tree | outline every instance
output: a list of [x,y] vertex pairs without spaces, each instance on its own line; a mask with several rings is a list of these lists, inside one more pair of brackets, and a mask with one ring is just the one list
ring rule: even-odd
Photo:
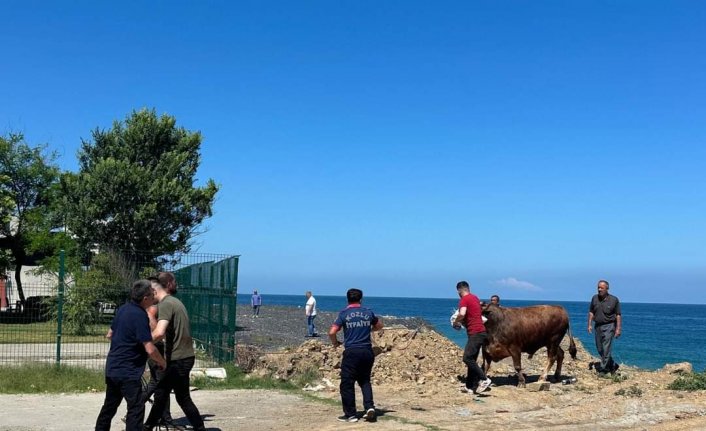
[[52,192],[59,177],[59,169],[53,164],[56,158],[55,154],[45,154],[46,146],[31,147],[26,143],[23,135],[19,133],[10,133],[5,136],[0,136],[0,247],[7,259],[3,269],[14,266],[14,277],[21,304],[26,304],[21,277],[22,267],[33,254],[31,245],[34,237],[50,230],[53,222],[50,213]]
[[219,187],[210,178],[203,187],[194,187],[195,177],[200,161],[201,134],[177,127],[175,118],[165,114],[159,118],[154,110],[144,109],[130,113],[123,122],[115,121],[110,130],[94,129],[91,140],[83,140],[78,156],[80,168],[78,174],[66,174],[62,180],[68,211],[67,223],[70,232],[75,235],[85,249],[97,248],[120,250],[128,256],[151,252],[157,255],[189,251],[191,239],[204,219],[212,215],[212,206]]

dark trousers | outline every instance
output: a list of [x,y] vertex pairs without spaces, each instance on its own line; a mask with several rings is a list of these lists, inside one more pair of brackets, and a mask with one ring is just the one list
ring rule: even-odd
[[597,370],[599,372],[610,372],[614,371],[614,367],[615,365],[612,358],[612,345],[615,333],[615,323],[607,323],[609,324],[596,325],[594,329],[596,347],[601,359],[600,365]]
[[361,389],[363,397],[364,409],[367,410],[374,407],[372,386],[370,381],[372,368],[374,363],[374,354],[371,347],[366,347],[362,348],[345,348],[341,364],[341,373],[340,392],[342,401],[343,413],[348,417],[357,415],[355,396],[355,383],[357,382]]
[[163,377],[157,385],[154,403],[145,424],[151,426],[156,426],[159,420],[162,415],[171,391],[174,390],[176,400],[179,405],[195,430],[203,429],[204,423],[199,411],[193,402],[190,396],[189,385],[189,373],[193,367],[195,358],[193,357],[169,361]]
[[106,431],[110,430],[111,421],[115,415],[120,404],[124,398],[127,404],[126,431],[142,431],[144,415],[145,411],[141,396],[142,394],[142,384],[140,379],[126,379],[106,377],[106,394],[104,402],[96,422],[95,431]]
[[[163,380],[167,370],[160,370],[152,360],[148,360],[148,364],[151,377],[145,392],[142,395],[142,402],[144,405],[155,392],[159,383]],[[166,403],[161,417],[162,421],[167,423],[172,421],[170,410],[170,397],[166,397]],[[159,349],[161,354],[163,354],[163,348]]]
[[474,390],[478,387],[479,382],[486,379],[486,375],[477,363],[478,356],[486,339],[487,334],[485,332],[469,335],[464,351],[463,360],[467,367],[467,371],[466,388]]
[[253,310],[253,315],[255,316],[259,316],[259,313],[260,305],[254,305],[252,306]]

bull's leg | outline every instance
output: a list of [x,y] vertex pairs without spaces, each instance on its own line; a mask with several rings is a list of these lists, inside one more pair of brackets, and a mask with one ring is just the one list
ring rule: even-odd
[[483,362],[483,370],[486,375],[486,377],[491,366],[492,360],[485,346],[484,346],[482,350]]
[[526,386],[525,381],[524,374],[522,373],[521,360],[521,351],[512,351],[511,356],[513,361],[513,365],[516,371],[518,379],[518,387],[524,388]]
[[563,349],[560,347],[558,347],[557,356],[556,362],[557,362],[556,370],[554,375],[555,377],[555,381],[558,381],[561,377],[561,373],[563,361],[565,355]]
[[540,381],[545,381],[554,363],[557,358],[557,351],[556,346],[547,346],[547,364],[542,375],[540,377]]

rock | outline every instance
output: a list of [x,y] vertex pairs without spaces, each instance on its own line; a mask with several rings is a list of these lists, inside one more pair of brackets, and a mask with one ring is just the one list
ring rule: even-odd
[[658,371],[667,372],[673,374],[688,374],[693,372],[693,367],[691,363],[687,362],[680,362],[682,363],[667,364],[661,369]]

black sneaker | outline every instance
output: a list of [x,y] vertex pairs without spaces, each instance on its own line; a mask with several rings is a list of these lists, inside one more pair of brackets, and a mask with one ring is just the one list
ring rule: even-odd
[[371,409],[367,409],[367,410],[363,416],[363,420],[364,419],[369,422],[375,422],[376,420],[376,412],[374,408],[369,408]]
[[338,421],[343,422],[354,423],[358,421],[358,420],[357,416],[352,416],[342,415],[344,416],[339,416],[337,419]]

